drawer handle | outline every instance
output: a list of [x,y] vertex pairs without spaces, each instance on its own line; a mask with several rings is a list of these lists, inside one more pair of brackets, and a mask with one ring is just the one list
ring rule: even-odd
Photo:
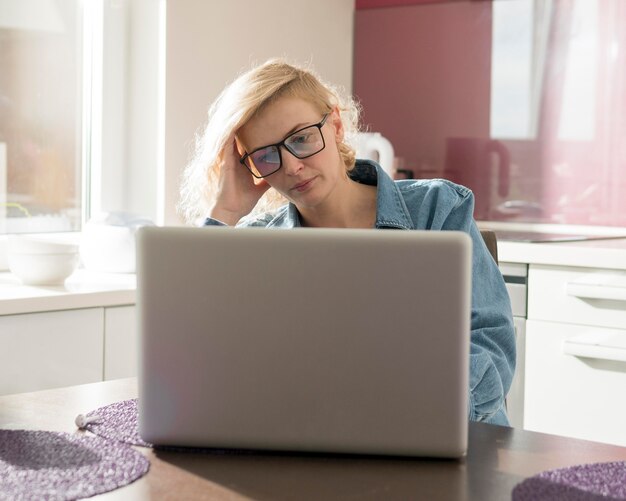
[[581,298],[615,300],[622,301],[626,301],[626,287],[595,284],[584,284],[572,282],[566,283],[566,291],[569,296]]
[[563,352],[568,355],[585,358],[626,362],[626,333],[619,334],[609,333],[599,333],[589,332],[584,334],[565,340],[563,344]]

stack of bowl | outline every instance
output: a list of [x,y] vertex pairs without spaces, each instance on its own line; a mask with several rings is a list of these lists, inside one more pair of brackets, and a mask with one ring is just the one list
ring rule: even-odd
[[62,285],[66,279],[75,271],[79,261],[79,248],[77,244],[40,235],[35,236],[15,235],[8,239],[7,259],[10,271],[20,279],[24,285]]

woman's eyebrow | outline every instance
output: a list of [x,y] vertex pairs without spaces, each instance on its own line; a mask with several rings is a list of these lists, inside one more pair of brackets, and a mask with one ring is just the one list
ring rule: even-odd
[[282,141],[283,141],[293,133],[298,130],[306,127],[313,124],[309,121],[305,122],[299,123],[295,125],[284,135],[283,136],[281,140],[274,143],[263,145],[257,148],[251,150],[251,151],[255,151],[271,145],[276,144]]
[[283,136],[283,140],[285,139],[294,132],[305,127],[311,123],[309,122],[305,122],[297,124],[293,127]]

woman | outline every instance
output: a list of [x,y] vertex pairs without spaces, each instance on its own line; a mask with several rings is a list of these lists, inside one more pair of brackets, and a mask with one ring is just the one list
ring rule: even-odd
[[469,189],[444,180],[410,180],[394,181],[374,162],[357,160],[346,139],[357,130],[358,110],[351,99],[342,99],[333,87],[323,83],[311,71],[293,66],[279,60],[271,60],[242,75],[226,88],[210,108],[208,126],[199,141],[196,157],[185,170],[181,206],[189,222],[208,215],[204,225],[228,225],[291,228],[301,226],[316,227],[418,229],[423,230],[459,230],[469,233],[473,241],[473,268],[469,405],[468,419],[506,425],[505,398],[511,383],[515,362],[515,338],[510,303],[501,274],[486,248],[473,219],[473,195]]

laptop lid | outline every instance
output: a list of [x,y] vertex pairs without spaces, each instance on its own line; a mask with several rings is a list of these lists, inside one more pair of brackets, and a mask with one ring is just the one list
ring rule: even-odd
[[451,457],[463,456],[467,447],[467,424],[471,283],[471,239],[461,232],[323,229],[143,228],[138,232],[138,309],[140,340],[139,409],[140,435],[148,442],[161,445]]

